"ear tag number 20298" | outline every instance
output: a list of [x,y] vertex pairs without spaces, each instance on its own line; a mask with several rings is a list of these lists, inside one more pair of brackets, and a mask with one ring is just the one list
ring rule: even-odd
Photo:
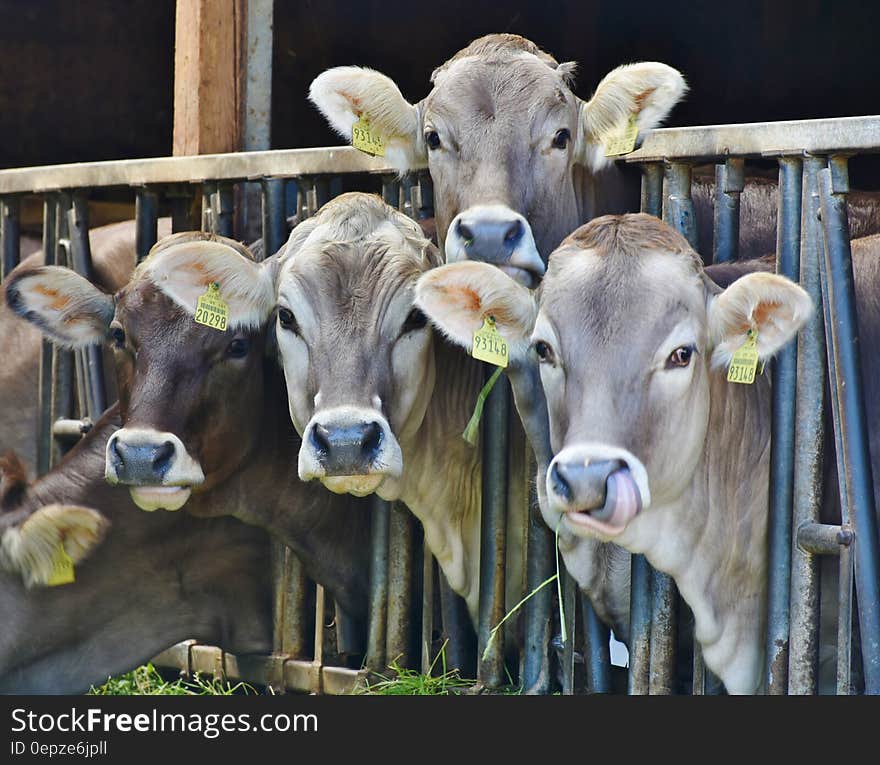
[[206,291],[198,299],[194,318],[195,322],[220,331],[226,331],[228,324],[229,308],[220,296],[218,282],[211,282]]
[[758,362],[757,340],[758,336],[757,331],[750,329],[745,342],[732,356],[728,370],[727,381],[735,383],[750,384],[754,383]]
[[63,543],[59,543],[53,562],[53,570],[47,582],[47,586],[58,586],[73,583],[75,580],[74,565],[72,560],[65,549]]

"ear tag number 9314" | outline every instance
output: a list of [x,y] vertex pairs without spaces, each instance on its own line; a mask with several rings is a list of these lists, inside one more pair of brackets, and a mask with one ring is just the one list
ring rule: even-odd
[[353,147],[363,152],[373,156],[385,156],[385,147],[384,142],[381,137],[375,131],[371,129],[369,122],[366,118],[362,117],[352,126],[352,136],[351,141]]
[[228,306],[221,298],[219,292],[219,285],[215,282],[211,282],[206,291],[198,299],[194,318],[195,322],[222,332],[227,329],[229,311]]
[[472,347],[472,357],[496,365],[502,368],[506,368],[508,364],[508,345],[497,329],[494,317],[490,315],[485,317],[481,328],[474,333]]
[[611,157],[627,154],[633,151],[638,134],[638,127],[636,121],[635,115],[631,115],[623,131],[618,133],[610,135],[604,139],[605,151],[605,157]]
[[745,342],[733,355],[729,366],[727,378],[728,382],[747,384],[754,384],[758,362],[758,355],[757,346],[758,332],[750,329]]

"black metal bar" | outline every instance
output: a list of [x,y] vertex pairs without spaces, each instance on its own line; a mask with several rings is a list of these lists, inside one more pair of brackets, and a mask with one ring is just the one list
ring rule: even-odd
[[[833,354],[838,378],[836,382],[840,405],[840,422],[846,472],[844,486],[856,536],[855,556],[855,583],[859,607],[859,621],[865,688],[867,694],[880,694],[880,552],[866,414],[859,354],[859,335],[845,193],[836,191],[832,184],[832,169],[819,171],[819,192],[825,241],[825,266],[827,271],[829,311],[833,321]],[[841,157],[833,157],[835,176],[846,176],[846,160]]]
[[610,630],[598,617],[590,601],[584,594],[580,593],[580,598],[584,638],[584,659],[586,667],[586,688],[588,694],[607,694],[611,692]]
[[269,257],[278,252],[287,240],[287,225],[285,216],[286,198],[286,179],[280,178],[267,178],[262,180],[261,186],[262,192],[262,232],[264,257]]
[[[793,488],[793,525],[795,529],[806,523],[818,523],[822,497],[824,446],[824,423],[823,418],[825,395],[824,370],[826,358],[823,311],[817,310],[798,335],[794,481]],[[794,546],[791,553],[792,565],[791,586],[789,661],[789,693],[799,695],[817,693],[819,573],[817,557]],[[817,174],[825,163],[821,157],[807,156],[803,160],[800,272],[800,284],[809,294],[815,306],[821,306],[820,260],[823,249],[818,219],[818,205]]]
[[[53,366],[53,346],[50,341],[42,339],[39,373],[37,441],[37,472],[39,476],[49,471],[52,449],[52,426],[51,417]],[[56,195],[47,195],[44,201],[43,228],[43,241],[44,263],[51,266],[55,263],[57,240],[57,212],[58,200]]]
[[[797,380],[797,343],[789,343],[772,362],[772,387],[770,483],[768,534],[768,611],[765,650],[765,680],[768,694],[773,695],[787,694],[789,652],[792,519],[795,448],[795,403]],[[795,281],[799,280],[802,180],[802,163],[800,157],[784,157],[779,159],[777,234],[777,273]]]
[[0,199],[0,239],[2,239],[2,260],[0,260],[0,281],[5,280],[9,274],[18,264],[20,260],[20,209],[21,205],[20,198],[16,196],[5,196]]
[[714,240],[713,247],[713,263],[727,262],[736,259],[739,245],[740,217],[739,203],[744,184],[744,160],[740,158],[729,158],[722,164],[717,164],[715,170]]
[[663,191],[664,169],[663,165],[659,163],[647,163],[642,166],[641,199],[641,211],[656,217],[662,217],[663,211]]
[[420,173],[418,177],[419,191],[419,204],[416,213],[417,219],[422,220],[434,217],[434,202],[433,185],[429,173]]
[[226,182],[208,182],[204,184],[203,228],[216,234],[230,238],[234,237],[234,184]]
[[560,623],[564,619],[566,639],[562,647],[562,695],[575,695],[575,651],[577,642],[576,635],[576,619],[578,587],[577,583],[567,571],[559,572],[563,578],[562,590],[563,606],[560,610]]
[[390,504],[375,495],[371,499],[371,545],[372,553],[370,573],[370,601],[367,648],[365,664],[368,669],[375,672],[384,671],[386,664],[385,650],[386,646],[388,592],[388,559]]
[[172,232],[177,233],[187,231],[198,230],[201,225],[201,220],[196,207],[196,190],[194,186],[175,185],[165,188],[164,193],[166,198],[171,202]]
[[382,196],[384,201],[389,205],[398,209],[401,203],[400,196],[401,185],[396,176],[382,176]]
[[135,211],[136,221],[136,249],[137,262],[141,262],[147,255],[152,247],[156,243],[158,236],[158,195],[152,190],[145,188],[139,188],[136,193]]
[[633,555],[631,563],[630,641],[629,652],[630,662],[628,684],[628,694],[633,695],[648,695],[650,686],[650,639],[651,617],[651,568],[644,555]]
[[681,233],[693,247],[697,248],[697,231],[693,201],[691,197],[691,188],[692,168],[689,164],[674,162],[665,165],[666,193],[665,205],[663,212],[663,219]]
[[462,677],[473,678],[476,673],[476,635],[465,600],[450,587],[442,570],[439,576],[439,584],[444,641],[447,641],[446,648],[447,667],[458,668]]
[[415,561],[415,520],[406,508],[398,503],[393,503],[390,510],[388,559],[389,563],[387,612],[388,622],[386,641],[386,662],[397,661],[402,667],[414,667],[410,637],[410,621],[414,602],[413,581]]
[[[497,687],[505,683],[504,660],[504,628],[500,629],[484,658],[484,654],[491,631],[505,616],[505,539],[508,489],[508,431],[511,395],[510,386],[506,377],[502,376],[496,383],[485,404],[481,431],[482,467],[480,568],[478,642],[478,681],[489,687]],[[487,376],[494,370],[487,368]]]
[[836,691],[838,695],[849,695],[853,693],[852,674],[852,664],[853,656],[852,643],[854,564],[852,545],[840,547],[838,598],[837,668]]
[[[90,281],[94,281],[94,270],[90,251],[87,195],[82,192],[74,192],[72,199],[72,203],[68,213],[68,227],[73,267],[75,271]],[[88,416],[93,422],[97,421],[107,407],[106,390],[104,382],[102,350],[100,346],[90,346],[82,351],[85,363]]]
[[669,695],[675,692],[675,651],[677,635],[677,613],[676,609],[678,595],[675,583],[669,575],[653,570],[651,574],[652,608],[650,632],[649,671],[649,694],[654,695]]
[[421,646],[422,653],[421,670],[423,674],[429,674],[434,658],[432,647],[433,642],[434,622],[435,573],[436,563],[433,555],[427,545],[423,543],[422,556],[423,560]]
[[[522,682],[525,692],[531,694],[542,694],[550,692],[551,682],[548,647],[551,637],[551,618],[553,598],[553,587],[547,585],[529,598],[525,605],[525,644],[523,652],[523,675]],[[526,585],[528,592],[532,592],[554,574],[555,538],[543,519],[538,504],[535,483],[530,482],[530,507],[528,517],[526,570]]]

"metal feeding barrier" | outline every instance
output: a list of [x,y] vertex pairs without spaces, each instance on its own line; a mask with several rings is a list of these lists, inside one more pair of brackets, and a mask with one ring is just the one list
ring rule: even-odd
[[[865,692],[880,693],[880,593],[877,526],[860,369],[847,210],[847,156],[880,150],[880,117],[655,130],[647,134],[641,147],[624,159],[642,166],[642,210],[664,218],[696,246],[696,228],[690,190],[693,166],[716,162],[715,263],[736,258],[746,159],[759,157],[779,160],[777,271],[801,283],[823,309],[774,362],[769,538],[769,584],[766,683],[768,693],[816,693],[818,688],[819,556],[839,555],[838,693],[852,693],[852,619],[857,611]],[[428,672],[443,643],[448,667],[473,667],[478,680],[489,689],[508,683],[504,630],[490,643],[490,633],[505,614],[505,577],[508,524],[513,506],[521,505],[526,554],[521,591],[528,594],[554,573],[554,538],[541,519],[530,480],[533,470],[505,381],[490,394],[484,411],[480,595],[476,647],[463,601],[453,594],[422,541],[418,521],[401,505],[376,499],[372,503],[372,554],[369,625],[363,646],[344,613],[335,608],[336,652],[364,657],[360,670],[325,662],[333,606],[307,577],[293,553],[279,542],[273,547],[274,633],[272,656],[238,657],[187,640],[156,657],[156,664],[289,690],[330,693],[349,692],[370,672],[383,672],[392,661]],[[362,186],[417,220],[433,216],[431,181],[425,171],[398,179],[391,167],[350,148],[253,152],[24,168],[0,172],[3,277],[18,263],[21,197],[35,194],[43,196],[43,243],[47,263],[65,264],[92,278],[88,231],[88,191],[108,187],[131,189],[136,200],[136,255],[142,260],[156,240],[160,206],[170,207],[173,231],[201,228],[234,237],[243,184],[260,185],[264,252],[273,253],[286,241],[288,212],[307,217],[343,189],[343,176],[369,174]],[[558,673],[563,692],[609,693],[615,685],[609,654],[609,631],[565,572],[560,590],[569,641],[548,661],[556,622],[553,587],[544,587],[526,601],[513,644],[519,649],[519,685],[533,692],[549,692]],[[68,445],[86,431],[107,405],[100,350],[68,352],[44,341],[40,367],[38,469],[45,473],[60,453],[52,440]],[[628,691],[635,694],[675,692],[679,603],[673,580],[651,569],[643,556],[633,556]],[[840,527],[819,523],[823,473],[826,361],[843,516]],[[711,692],[711,684],[695,645],[693,668],[693,693]]]

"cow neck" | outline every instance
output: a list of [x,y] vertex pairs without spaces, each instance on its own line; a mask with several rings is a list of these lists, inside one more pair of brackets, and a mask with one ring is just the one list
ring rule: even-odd
[[196,515],[228,514],[265,529],[295,552],[311,578],[321,583],[354,616],[366,616],[368,597],[370,521],[367,508],[352,497],[334,495],[316,482],[304,483],[299,479],[296,468],[301,441],[290,420],[287,410],[287,391],[282,372],[273,359],[267,359],[264,370],[264,392],[261,410],[254,413],[254,427],[259,428],[255,448],[241,467],[220,484],[204,494],[194,494],[186,507]]
[[707,665],[723,680],[730,693],[754,693],[758,687],[763,656],[762,640],[766,589],[766,548],[770,442],[770,382],[767,375],[759,376],[753,385],[728,384],[724,370],[710,372],[710,412],[705,447],[688,490],[675,505],[653,507],[644,514],[633,539],[621,539],[633,552],[644,552],[653,566],[672,575],[695,617],[695,637],[701,644]]
[[134,506],[125,487],[110,487],[104,480],[104,450],[108,436],[119,427],[118,406],[113,406],[58,467],[29,486],[18,509],[10,512],[27,514],[50,503],[81,504],[98,510],[112,522],[106,537],[77,569],[74,585],[25,590],[17,577],[0,572],[0,613],[4,613],[4,629],[0,631],[0,692],[80,692],[116,673],[130,669],[177,641],[193,638],[240,652],[268,651],[271,639],[268,569],[264,564],[268,551],[265,534],[231,519],[195,519],[184,513],[145,513]]
[[451,587],[467,601],[472,617],[476,617],[479,586],[479,554],[481,487],[481,446],[470,446],[462,437],[482,386],[486,367],[435,335],[434,344],[436,375],[434,390],[421,426],[409,441],[403,443],[404,477],[400,498],[423,523],[426,542],[443,570]]

